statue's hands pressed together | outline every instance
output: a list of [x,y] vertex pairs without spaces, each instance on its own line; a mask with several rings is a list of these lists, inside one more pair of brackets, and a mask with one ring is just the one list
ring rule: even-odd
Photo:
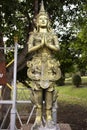
[[28,52],[30,53],[35,51],[38,50],[44,46],[44,39],[41,39],[41,43],[37,44],[34,45],[35,40],[33,36],[34,35],[31,35],[28,42]]
[[45,44],[45,37],[43,37],[41,42],[41,46],[42,48]]
[[50,49],[54,51],[59,51],[60,47],[59,49],[59,45],[58,40],[56,36],[52,36],[52,38],[50,42],[47,41],[46,36],[45,38],[44,42],[45,40],[45,46]]

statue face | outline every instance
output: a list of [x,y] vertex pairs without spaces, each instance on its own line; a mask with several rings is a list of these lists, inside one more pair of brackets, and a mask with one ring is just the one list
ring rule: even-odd
[[48,22],[48,18],[44,15],[40,15],[42,16],[39,16],[38,21],[38,25],[41,27],[46,27]]

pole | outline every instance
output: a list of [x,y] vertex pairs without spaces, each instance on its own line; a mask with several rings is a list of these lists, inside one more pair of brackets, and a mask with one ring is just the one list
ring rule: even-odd
[[17,48],[18,38],[16,37],[14,37],[15,48],[14,51],[14,68],[13,81],[13,100],[11,112],[11,116],[10,119],[11,117],[10,126],[10,130],[15,130],[16,118],[16,92],[17,88],[16,87],[17,73]]

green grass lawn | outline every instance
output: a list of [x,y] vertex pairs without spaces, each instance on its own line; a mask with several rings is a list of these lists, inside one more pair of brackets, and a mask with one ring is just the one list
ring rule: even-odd
[[83,76],[81,77],[82,81],[82,84],[85,84],[87,87],[87,76]]
[[61,101],[71,104],[76,104],[84,106],[87,106],[87,88],[76,88],[72,86],[64,86],[60,87],[57,87],[57,88],[59,92],[59,96],[58,100]]
[[70,78],[66,79],[65,84],[65,86],[61,86],[57,87],[57,88],[59,92],[59,96],[58,100],[62,102],[64,102],[70,104],[77,104],[85,107],[86,106],[87,108],[87,77],[82,77],[82,84],[80,88],[76,88],[76,87],[72,85],[72,78]]

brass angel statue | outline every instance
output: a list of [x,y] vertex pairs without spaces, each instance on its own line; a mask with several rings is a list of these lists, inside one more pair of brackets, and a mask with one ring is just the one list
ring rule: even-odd
[[[35,25],[36,25],[33,32],[31,32],[28,42],[28,53],[32,53],[32,57],[30,61],[27,62],[27,68],[28,66],[27,74],[30,80],[30,85],[33,91],[34,99],[35,97],[36,113],[36,117],[35,122],[33,128],[33,130],[35,130],[42,125],[43,109],[43,100],[45,101],[45,110],[46,119],[45,117],[46,123],[46,124],[49,128],[50,124],[53,125],[54,125],[53,118],[52,120],[52,115],[53,99],[54,101],[53,96],[55,89],[55,81],[59,79],[61,76],[61,72],[59,66],[60,66],[59,61],[56,60],[54,56],[55,53],[58,53],[59,49],[59,45],[57,36],[55,35],[50,25],[50,21],[48,15],[45,10],[44,7],[43,2],[42,2],[40,11],[36,18]],[[43,94],[45,98],[43,99]]]

